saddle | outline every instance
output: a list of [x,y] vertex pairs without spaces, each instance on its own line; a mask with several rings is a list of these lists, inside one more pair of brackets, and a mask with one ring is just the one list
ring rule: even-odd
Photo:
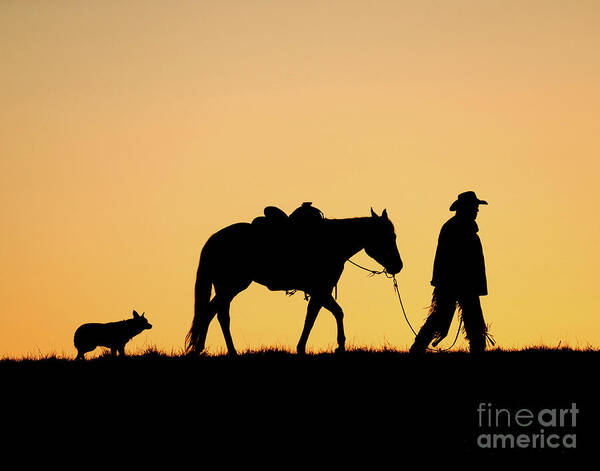
[[323,213],[317,208],[313,206],[311,202],[304,202],[301,206],[294,210],[289,216],[282,210],[275,206],[268,206],[264,208],[264,216],[259,216],[252,221],[252,224],[267,224],[275,226],[289,224],[287,225],[296,226],[295,229],[301,229],[301,226],[309,226],[322,221],[324,217]]
[[252,225],[256,228],[256,236],[261,245],[268,247],[270,252],[278,253],[286,259],[290,257],[301,258],[314,251],[315,240],[319,238],[319,230],[324,219],[323,213],[309,202],[305,202],[288,216],[283,210],[274,206],[267,206],[264,210],[264,216],[259,216],[252,221]]
[[[277,274],[271,285],[267,284],[271,289],[285,289],[288,295],[294,294],[295,290],[286,288],[291,280],[296,280],[299,275],[302,280],[302,271],[307,261],[319,256],[316,242],[319,238],[319,229],[324,219],[323,213],[310,202],[305,202],[288,216],[283,210],[274,206],[268,206],[264,208],[264,216],[257,217],[251,222],[255,229],[255,235],[258,249],[266,256],[261,262],[270,266],[273,272]],[[309,299],[306,292],[305,299]]]

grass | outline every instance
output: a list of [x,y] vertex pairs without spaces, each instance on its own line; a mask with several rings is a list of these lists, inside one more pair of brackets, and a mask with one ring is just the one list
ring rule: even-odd
[[397,461],[403,450],[415,454],[420,447],[438,451],[450,449],[454,456],[481,453],[475,444],[478,404],[484,403],[513,410],[579,406],[582,420],[577,430],[581,450],[595,442],[594,419],[598,414],[595,388],[592,384],[600,357],[600,351],[593,348],[550,347],[541,345],[517,349],[493,348],[477,359],[464,351],[429,353],[422,358],[412,358],[406,352],[387,346],[380,348],[354,347],[340,356],[327,350],[299,356],[285,347],[248,349],[233,359],[220,353],[187,358],[182,351],[166,352],[152,346],[124,358],[113,358],[105,353],[87,361],[76,361],[66,356],[40,354],[0,360],[1,398],[6,410],[16,410],[23,415],[18,421],[27,425],[26,433],[49,424],[78,424],[99,441],[124,431],[113,424],[128,424],[128,430],[160,438],[159,447],[165,447],[164,441],[196,440],[189,446],[214,449],[226,454],[231,453],[230,443],[252,455],[259,449],[273,453],[285,450],[291,456],[301,457],[310,451],[328,454],[334,449],[327,444],[339,443],[345,454],[364,453]]
[[[600,352],[598,348],[591,345],[584,347],[575,347],[559,342],[557,346],[543,345],[533,345],[520,348],[512,347],[503,348],[498,346],[486,350],[486,355],[503,353],[530,352]],[[187,357],[183,348],[173,349],[167,351],[154,345],[146,345],[133,352],[126,350],[128,358],[134,357],[151,358],[159,357],[164,358],[178,358]],[[22,361],[75,360],[75,354],[36,351],[19,357],[4,356],[0,358],[0,362]],[[346,354],[389,354],[406,355],[408,351],[397,348],[390,344],[384,344],[380,346],[369,346],[347,345]],[[292,356],[296,355],[295,349],[284,345],[268,346],[261,346],[238,351],[239,356],[252,356],[258,354],[262,356],[288,354]],[[95,351],[87,354],[86,359],[91,360],[101,358],[111,358],[110,349],[100,347]],[[332,355],[339,356],[334,353],[334,345],[324,350],[316,350],[307,349],[307,356],[323,356]],[[430,351],[427,355],[451,354],[458,353],[463,354],[469,351],[465,348],[455,348],[450,351]],[[206,358],[223,357],[227,356],[226,348],[215,352],[206,352],[200,356]]]
[[[225,350],[214,353],[207,352],[197,357],[188,357],[183,349],[173,349],[169,352],[150,345],[128,354],[125,358],[113,357],[108,349],[101,349],[89,354],[85,362],[75,361],[74,355],[37,352],[14,358],[8,357],[0,358],[0,371],[10,365],[15,366],[27,364],[36,365],[41,369],[50,368],[54,364],[106,363],[112,361],[113,369],[129,363],[150,363],[154,361],[195,364],[201,362],[232,360]],[[375,368],[380,362],[394,359],[398,361],[410,360],[408,353],[389,345],[378,347],[364,347],[350,346],[342,356],[330,350],[318,351],[308,351],[304,357],[297,356],[293,349],[284,346],[251,348],[239,352],[236,361],[254,361],[261,360],[267,367],[270,361],[286,359],[297,362],[330,359],[342,363],[372,363]],[[495,347],[487,350],[481,360],[494,364],[504,361],[534,357],[545,362],[559,358],[566,360],[576,355],[588,357],[600,357],[600,350],[590,346],[584,348],[559,345],[555,347],[544,345],[529,346],[521,349]],[[422,360],[431,362],[435,359],[458,362],[470,357],[466,349],[455,349],[451,351],[429,351]]]

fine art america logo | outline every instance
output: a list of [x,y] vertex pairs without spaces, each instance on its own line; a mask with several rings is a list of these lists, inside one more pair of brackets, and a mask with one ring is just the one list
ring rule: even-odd
[[577,415],[579,410],[574,402],[569,408],[517,409],[512,409],[497,407],[491,403],[479,403],[477,409],[479,432],[476,439],[477,446],[483,449],[572,449],[576,448],[576,435]]

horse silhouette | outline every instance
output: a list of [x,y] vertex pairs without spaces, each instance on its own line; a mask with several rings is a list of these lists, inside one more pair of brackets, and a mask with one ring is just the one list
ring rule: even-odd
[[[304,291],[309,299],[304,327],[297,348],[297,354],[304,354],[308,338],[319,311],[323,307],[331,312],[335,318],[337,326],[337,352],[345,351],[345,337],[343,323],[343,311],[332,295],[348,259],[363,249],[390,274],[397,274],[403,266],[397,247],[394,227],[385,209],[379,217],[371,208],[371,216],[342,219],[325,219],[319,211],[305,203],[305,212],[297,210],[288,217],[283,211],[273,207],[265,208],[265,217],[256,218],[252,223],[237,223],[221,229],[210,237],[201,251],[195,286],[195,311],[192,325],[186,337],[186,351],[190,354],[199,354],[204,350],[206,337],[210,323],[216,314],[222,330],[229,354],[236,354],[230,330],[230,303],[236,295],[247,288],[253,281],[263,285],[271,290]],[[213,285],[215,294],[210,300]]]

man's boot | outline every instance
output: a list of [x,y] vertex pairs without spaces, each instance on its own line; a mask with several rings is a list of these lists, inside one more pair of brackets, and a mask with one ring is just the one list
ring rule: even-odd
[[434,334],[431,332],[424,326],[419,332],[416,337],[408,353],[412,356],[419,356],[424,355],[431,341],[433,340]]
[[476,355],[480,354],[484,352],[486,347],[486,337],[485,333],[481,334],[482,335],[477,335],[474,339],[470,339],[469,343],[470,345],[470,352],[472,355]]

